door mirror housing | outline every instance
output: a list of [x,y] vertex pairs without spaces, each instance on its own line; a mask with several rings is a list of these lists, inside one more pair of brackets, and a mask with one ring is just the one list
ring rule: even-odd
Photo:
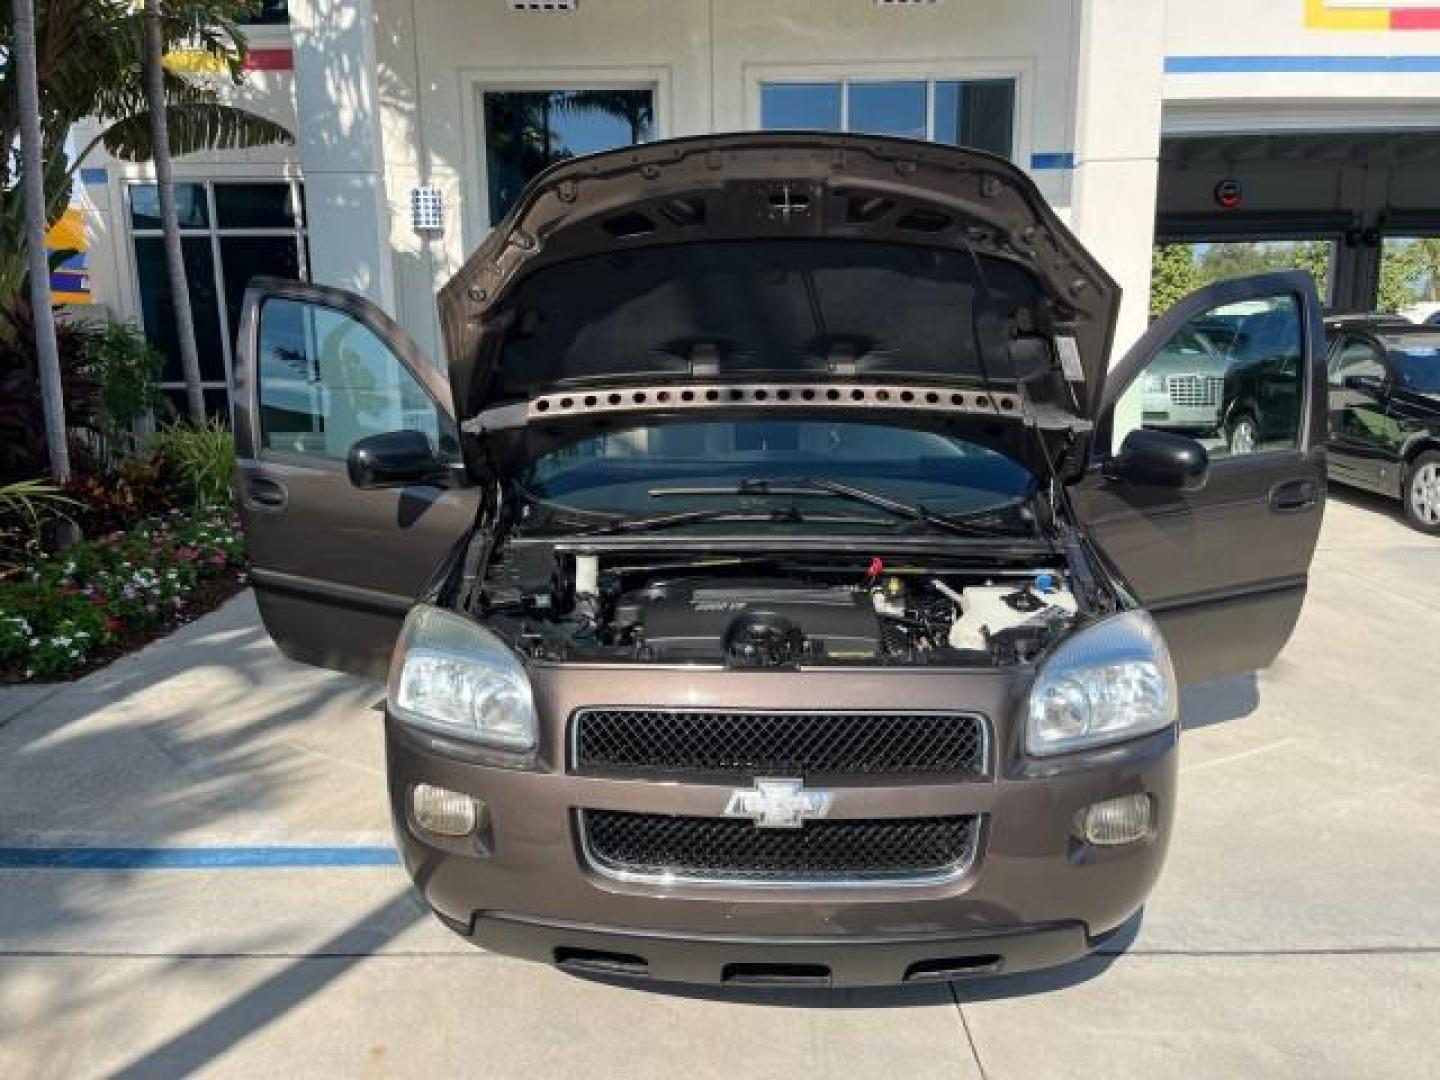
[[447,464],[436,456],[426,435],[418,431],[400,430],[366,436],[352,445],[347,456],[347,469],[351,484],[360,489],[378,489],[437,483],[447,475]]
[[1135,429],[1126,436],[1117,455],[1108,461],[1104,469],[1107,479],[1129,484],[1194,491],[1203,488],[1208,478],[1209,458],[1206,448],[1195,439],[1175,433],[1148,429]]

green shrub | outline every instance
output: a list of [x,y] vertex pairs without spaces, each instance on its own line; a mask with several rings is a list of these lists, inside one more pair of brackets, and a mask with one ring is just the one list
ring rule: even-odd
[[86,537],[94,537],[131,527],[141,520],[176,509],[189,508],[194,502],[188,493],[180,490],[184,483],[170,462],[157,454],[129,458],[107,473],[78,476],[65,489],[78,503],[70,514]]
[[111,439],[128,437],[139,420],[168,401],[156,390],[155,383],[161,374],[164,362],[163,355],[153,348],[134,324],[113,318],[88,324],[84,350],[86,368],[97,389],[101,433]]
[[64,675],[81,666],[92,653],[109,639],[105,614],[80,593],[60,593],[37,583],[6,586],[3,595],[3,611],[0,615],[0,663],[22,668],[27,678],[43,678]]
[[188,515],[177,511],[141,521],[127,530],[74,544],[56,554],[37,558],[22,578],[0,581],[0,677],[44,678],[71,675],[85,668],[119,640],[140,640],[188,619],[194,591],[208,579],[232,576],[245,568],[243,542],[233,513],[204,509]]
[[233,434],[221,420],[212,420],[198,427],[178,422],[165,427],[151,440],[155,457],[174,469],[192,502],[197,506],[227,507],[233,504],[232,481],[236,458]]
[[[48,475],[50,468],[35,340],[35,326],[28,301],[19,295],[8,298],[0,297],[0,482]],[[56,329],[66,421],[70,432],[71,466],[80,473],[93,465],[88,445],[76,431],[98,431],[98,391],[88,367],[86,352],[91,330],[75,319],[59,318]]]
[[35,559],[43,551],[46,527],[57,520],[69,517],[68,511],[78,507],[79,503],[51,484],[38,480],[24,480],[0,485],[0,577],[14,572]]

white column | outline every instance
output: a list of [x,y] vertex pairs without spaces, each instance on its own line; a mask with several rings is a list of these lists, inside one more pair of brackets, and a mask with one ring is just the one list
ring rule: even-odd
[[1124,294],[1112,362],[1141,334],[1148,323],[1148,300],[1156,206],[1163,84],[1164,0],[1083,0],[1079,42],[1074,190],[1071,224],[1083,242],[1122,286]]
[[297,115],[296,134],[305,185],[312,281],[361,293],[393,314],[394,288],[378,102],[374,0],[290,0],[289,11],[293,36]]

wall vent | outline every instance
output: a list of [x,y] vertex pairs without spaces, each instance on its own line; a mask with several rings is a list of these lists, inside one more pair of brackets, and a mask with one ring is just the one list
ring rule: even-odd
[[439,187],[432,185],[420,185],[413,188],[410,193],[411,224],[414,231],[422,234],[443,232],[444,224],[444,206],[443,195]]
[[519,12],[569,12],[577,9],[578,0],[507,0],[508,5],[511,10]]

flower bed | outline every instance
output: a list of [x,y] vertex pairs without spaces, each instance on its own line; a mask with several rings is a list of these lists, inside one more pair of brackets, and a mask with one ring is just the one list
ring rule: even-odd
[[39,559],[24,575],[0,582],[0,682],[64,679],[79,675],[141,645],[210,610],[237,591],[244,581],[245,553],[238,520],[230,510],[177,511],[145,519],[125,531],[72,545],[59,553]]

